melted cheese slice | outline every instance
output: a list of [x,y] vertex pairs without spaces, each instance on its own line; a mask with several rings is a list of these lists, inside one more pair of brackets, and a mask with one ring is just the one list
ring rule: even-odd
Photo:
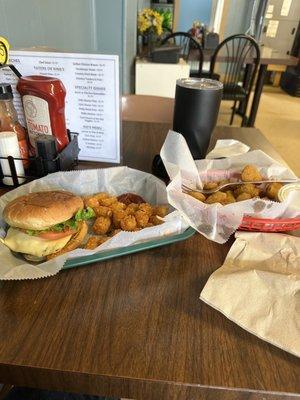
[[15,252],[19,252],[32,255],[39,257],[43,257],[47,255],[51,254],[63,248],[67,244],[70,239],[72,235],[67,236],[59,239],[53,240],[44,239],[37,236],[31,236],[17,229],[10,227],[7,232],[7,234],[3,242],[8,247]]

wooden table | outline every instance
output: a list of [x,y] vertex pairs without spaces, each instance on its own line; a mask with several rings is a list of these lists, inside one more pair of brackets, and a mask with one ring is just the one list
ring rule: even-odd
[[[122,397],[145,400],[176,399],[243,400],[290,399],[300,398],[300,360],[246,332],[215,310],[199,300],[199,295],[210,274],[222,265],[231,244],[220,245],[209,241],[198,234],[186,241],[141,253],[65,271],[51,278],[33,281],[0,282],[0,382],[57,390]],[[153,155],[158,152],[167,132],[167,126],[160,124],[127,123],[124,127],[125,160],[129,166],[136,167],[149,171]],[[273,156],[280,158],[259,131],[253,128],[227,128],[216,128],[215,137],[237,137],[255,148],[261,148]]]

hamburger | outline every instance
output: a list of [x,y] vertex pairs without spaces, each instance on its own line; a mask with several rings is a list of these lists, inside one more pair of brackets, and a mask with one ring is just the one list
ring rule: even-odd
[[85,209],[83,201],[80,197],[66,191],[55,190],[51,191],[36,192],[21,196],[8,203],[3,211],[3,217],[5,221],[9,226],[6,237],[3,241],[5,245],[15,252],[22,253],[27,260],[34,261],[41,261],[48,259],[75,249],[82,243],[87,233],[87,227],[86,220],[95,216],[94,211],[90,208]]

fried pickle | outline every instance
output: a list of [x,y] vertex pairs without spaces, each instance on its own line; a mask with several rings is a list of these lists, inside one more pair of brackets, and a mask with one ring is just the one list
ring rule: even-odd
[[263,179],[262,175],[260,173],[256,167],[252,165],[246,165],[243,170],[241,174],[241,180],[245,182],[258,181],[262,181]]
[[205,202],[206,198],[206,197],[203,193],[196,191],[191,191],[187,193],[189,194],[189,195],[202,202]]
[[225,192],[226,194],[226,200],[222,203],[225,204],[230,204],[236,202],[236,200],[234,196],[232,191],[230,190],[229,190]]
[[203,189],[206,190],[211,190],[215,189],[219,186],[218,182],[206,182],[205,184],[204,182]]
[[266,194],[269,199],[274,200],[278,200],[278,193],[281,188],[283,185],[283,184],[278,182],[274,182],[267,185],[266,190]]
[[243,193],[247,193],[248,194],[252,197],[256,197],[259,196],[260,191],[259,190],[254,184],[250,183],[245,183],[245,184],[237,186],[235,190],[234,191],[234,195],[236,198]]
[[240,194],[236,197],[236,202],[237,202],[250,199],[252,198],[251,194],[244,192]]
[[207,204],[221,203],[221,204],[226,201],[227,197],[226,193],[219,191],[218,191],[208,196],[205,202]]

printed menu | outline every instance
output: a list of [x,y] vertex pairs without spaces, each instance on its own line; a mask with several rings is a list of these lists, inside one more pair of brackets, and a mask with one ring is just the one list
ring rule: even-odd
[[[79,159],[83,160],[113,163],[120,163],[120,132],[119,67],[118,56],[113,55],[86,54],[26,51],[10,51],[10,63],[14,64],[22,75],[38,75],[55,76],[63,82],[67,93],[65,110],[67,127],[72,132],[77,132],[80,150]],[[25,126],[25,120],[20,97],[15,88],[18,79],[9,68],[2,68],[0,72],[0,82],[9,83],[13,86],[15,106],[17,110],[20,122]]]

